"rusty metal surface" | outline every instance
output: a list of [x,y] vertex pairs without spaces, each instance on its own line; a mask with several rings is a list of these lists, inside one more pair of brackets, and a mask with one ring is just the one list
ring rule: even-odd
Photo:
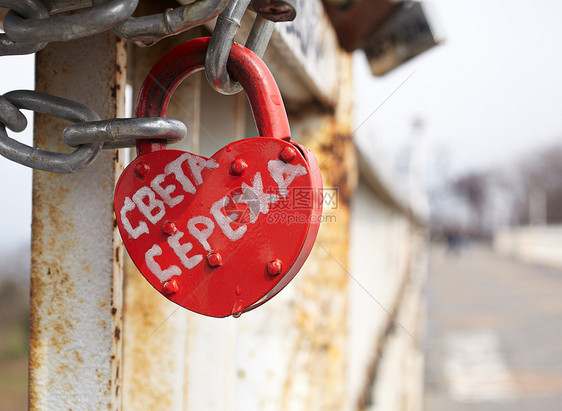
[[[337,221],[322,226],[319,241],[325,249],[317,245],[296,279],[272,300],[258,309],[244,314],[238,319],[215,321],[199,316],[189,316],[187,347],[187,409],[199,410],[260,409],[280,410],[293,409],[320,410],[344,410],[346,322],[347,287],[348,279],[338,262],[347,265],[347,237],[349,214],[348,200],[356,178],[352,144],[349,138],[349,96],[341,95],[342,106],[337,115],[321,114],[313,110],[291,119],[293,136],[312,148],[323,165],[322,172],[330,184],[341,186],[345,201],[337,211]],[[226,115],[209,109],[219,105],[204,105],[203,127]],[[214,128],[216,137],[222,145],[232,140],[227,130],[235,125],[223,122],[221,130]],[[202,102],[215,102],[204,94]],[[220,96],[222,102],[229,98]],[[327,255],[326,250],[332,254],[334,258]],[[204,91],[213,94],[209,88]]]
[[[294,55],[296,48],[314,40],[303,40],[285,48],[286,55],[271,47],[265,60],[274,69],[286,102],[293,107],[304,108],[290,115],[292,135],[317,154],[326,185],[339,188],[339,206],[324,213],[331,219],[323,224],[315,248],[296,280],[274,299],[258,309],[244,314],[238,319],[213,320],[178,310],[149,286],[138,272],[132,268],[127,272],[126,291],[124,403],[131,409],[186,409],[190,410],[267,409],[346,410],[355,406],[347,399],[346,363],[350,337],[347,333],[350,292],[349,251],[350,202],[358,180],[354,147],[351,140],[351,70],[349,57],[335,46],[332,65],[327,70],[336,74],[330,84],[335,88],[329,93],[323,93],[309,83],[325,78],[324,67],[318,67],[318,79],[307,79],[307,68]],[[185,99],[176,114],[167,113],[177,119],[182,112],[189,119],[194,110],[202,110],[200,126],[202,154],[209,155],[240,136],[252,136],[247,106],[241,109],[240,98],[220,96],[203,83],[200,101],[198,88],[176,92],[174,98]],[[135,75],[139,84],[151,65],[164,49],[154,51],[154,60],[148,59],[146,50],[135,50]],[[330,114],[318,109],[317,101],[334,109]],[[249,23],[243,23],[249,32],[251,19]],[[394,250],[397,260],[401,256]]]
[[292,332],[295,338],[290,354],[286,377],[284,381],[280,409],[335,410],[346,409],[346,348],[348,343],[347,324],[349,277],[349,248],[350,200],[357,182],[357,172],[353,144],[349,137],[351,132],[351,67],[349,58],[342,57],[339,62],[339,92],[337,96],[338,105],[334,114],[319,114],[313,110],[290,117],[294,136],[317,155],[323,176],[325,187],[337,187],[339,194],[338,207],[323,209],[326,220],[321,226],[315,247],[295,282],[293,306]]
[[[29,409],[121,409],[121,387],[122,251],[113,216],[112,194],[116,179],[122,168],[119,152],[109,151],[101,154],[89,169],[70,175],[58,175],[34,170],[33,179],[32,255],[31,280],[30,362]],[[52,44],[38,54],[36,61],[36,90],[76,100],[93,108],[104,118],[124,115],[124,93],[126,66],[126,52],[123,42],[111,34],[102,34],[66,44]],[[34,144],[53,150],[68,150],[59,135],[67,122],[38,114],[35,118]]]
[[187,314],[184,310],[176,310],[175,304],[160,296],[142,276],[127,256],[125,270],[125,302],[123,368],[123,403],[125,409],[138,410],[182,410],[186,400],[184,394],[186,381],[184,377],[186,348]]
[[[188,330],[188,313],[158,294],[142,276],[127,257],[125,271],[124,310],[126,314],[124,319],[123,366],[123,403],[127,410],[180,410],[185,409],[188,380],[184,377],[187,366],[185,359],[187,355],[186,338]],[[200,122],[200,94],[201,76],[197,75],[185,80],[178,88],[170,100],[167,116],[184,122],[188,130],[188,137],[181,142],[171,145],[170,148],[188,150],[197,152],[199,146]],[[134,102],[142,82],[153,65],[165,52],[184,41],[202,35],[198,28],[177,36],[164,39],[150,48],[132,48],[131,53],[130,82],[133,86]],[[140,2],[137,13],[148,14],[161,12],[167,7],[174,7],[178,4],[174,1]]]

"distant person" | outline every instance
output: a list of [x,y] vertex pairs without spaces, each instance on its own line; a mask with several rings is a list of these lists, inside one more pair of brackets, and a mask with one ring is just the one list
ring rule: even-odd
[[461,250],[462,240],[461,236],[459,231],[455,230],[452,230],[447,232],[446,236],[447,242],[447,251],[448,253],[459,254]]

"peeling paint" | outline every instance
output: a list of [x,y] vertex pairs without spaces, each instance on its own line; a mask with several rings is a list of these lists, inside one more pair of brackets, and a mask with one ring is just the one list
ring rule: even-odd
[[[94,163],[85,170],[71,175],[57,175],[40,171],[33,172],[33,192],[30,345],[30,362],[29,409],[119,409],[121,405],[119,390],[111,389],[120,385],[119,379],[113,370],[119,368],[121,340],[114,341],[111,329],[120,328],[122,300],[121,294],[122,274],[116,256],[121,252],[116,231],[113,226],[112,194],[117,175],[123,166],[113,160],[113,152],[103,152]],[[111,98],[111,85],[123,83],[125,78],[114,71],[116,61],[124,61],[126,56],[123,43],[118,47],[114,35],[107,33],[67,43],[52,43],[36,56],[36,90],[79,101],[96,110],[102,118],[122,116],[124,107],[122,92]],[[70,151],[62,142],[61,131],[68,122],[37,114],[34,125],[34,143],[44,149],[62,152]]]

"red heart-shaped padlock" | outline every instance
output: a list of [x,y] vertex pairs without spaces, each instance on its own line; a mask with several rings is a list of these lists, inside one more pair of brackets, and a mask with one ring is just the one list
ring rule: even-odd
[[[232,75],[241,83],[248,94],[260,136],[231,143],[209,158],[175,150],[166,150],[163,141],[138,142],[137,147],[139,156],[124,170],[117,184],[115,195],[115,210],[120,233],[131,258],[144,277],[160,292],[172,301],[190,310],[213,317],[235,316],[263,304],[288,284],[302,266],[312,248],[318,231],[322,207],[322,181],[318,165],[312,153],[304,147],[289,141],[289,127],[279,90],[265,64],[250,50],[235,44],[232,49],[228,68]],[[195,39],[178,46],[163,56],[150,72],[141,89],[137,111],[139,117],[164,116],[172,92],[185,77],[203,68],[209,39]]]

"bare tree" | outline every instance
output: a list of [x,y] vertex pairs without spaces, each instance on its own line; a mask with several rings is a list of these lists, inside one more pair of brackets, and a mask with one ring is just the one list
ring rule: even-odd
[[548,224],[558,224],[562,223],[562,145],[556,145],[541,150],[530,155],[523,159],[519,164],[520,180],[521,188],[519,197],[514,205],[519,213],[519,219],[522,224],[527,224],[531,221],[530,213],[533,199],[539,192],[544,198],[544,206],[545,222]]
[[452,186],[453,192],[464,200],[472,211],[474,221],[474,225],[477,231],[482,231],[484,228],[482,224],[484,220],[484,211],[487,199],[488,191],[488,178],[486,173],[477,173],[473,172],[462,176],[453,181]]

